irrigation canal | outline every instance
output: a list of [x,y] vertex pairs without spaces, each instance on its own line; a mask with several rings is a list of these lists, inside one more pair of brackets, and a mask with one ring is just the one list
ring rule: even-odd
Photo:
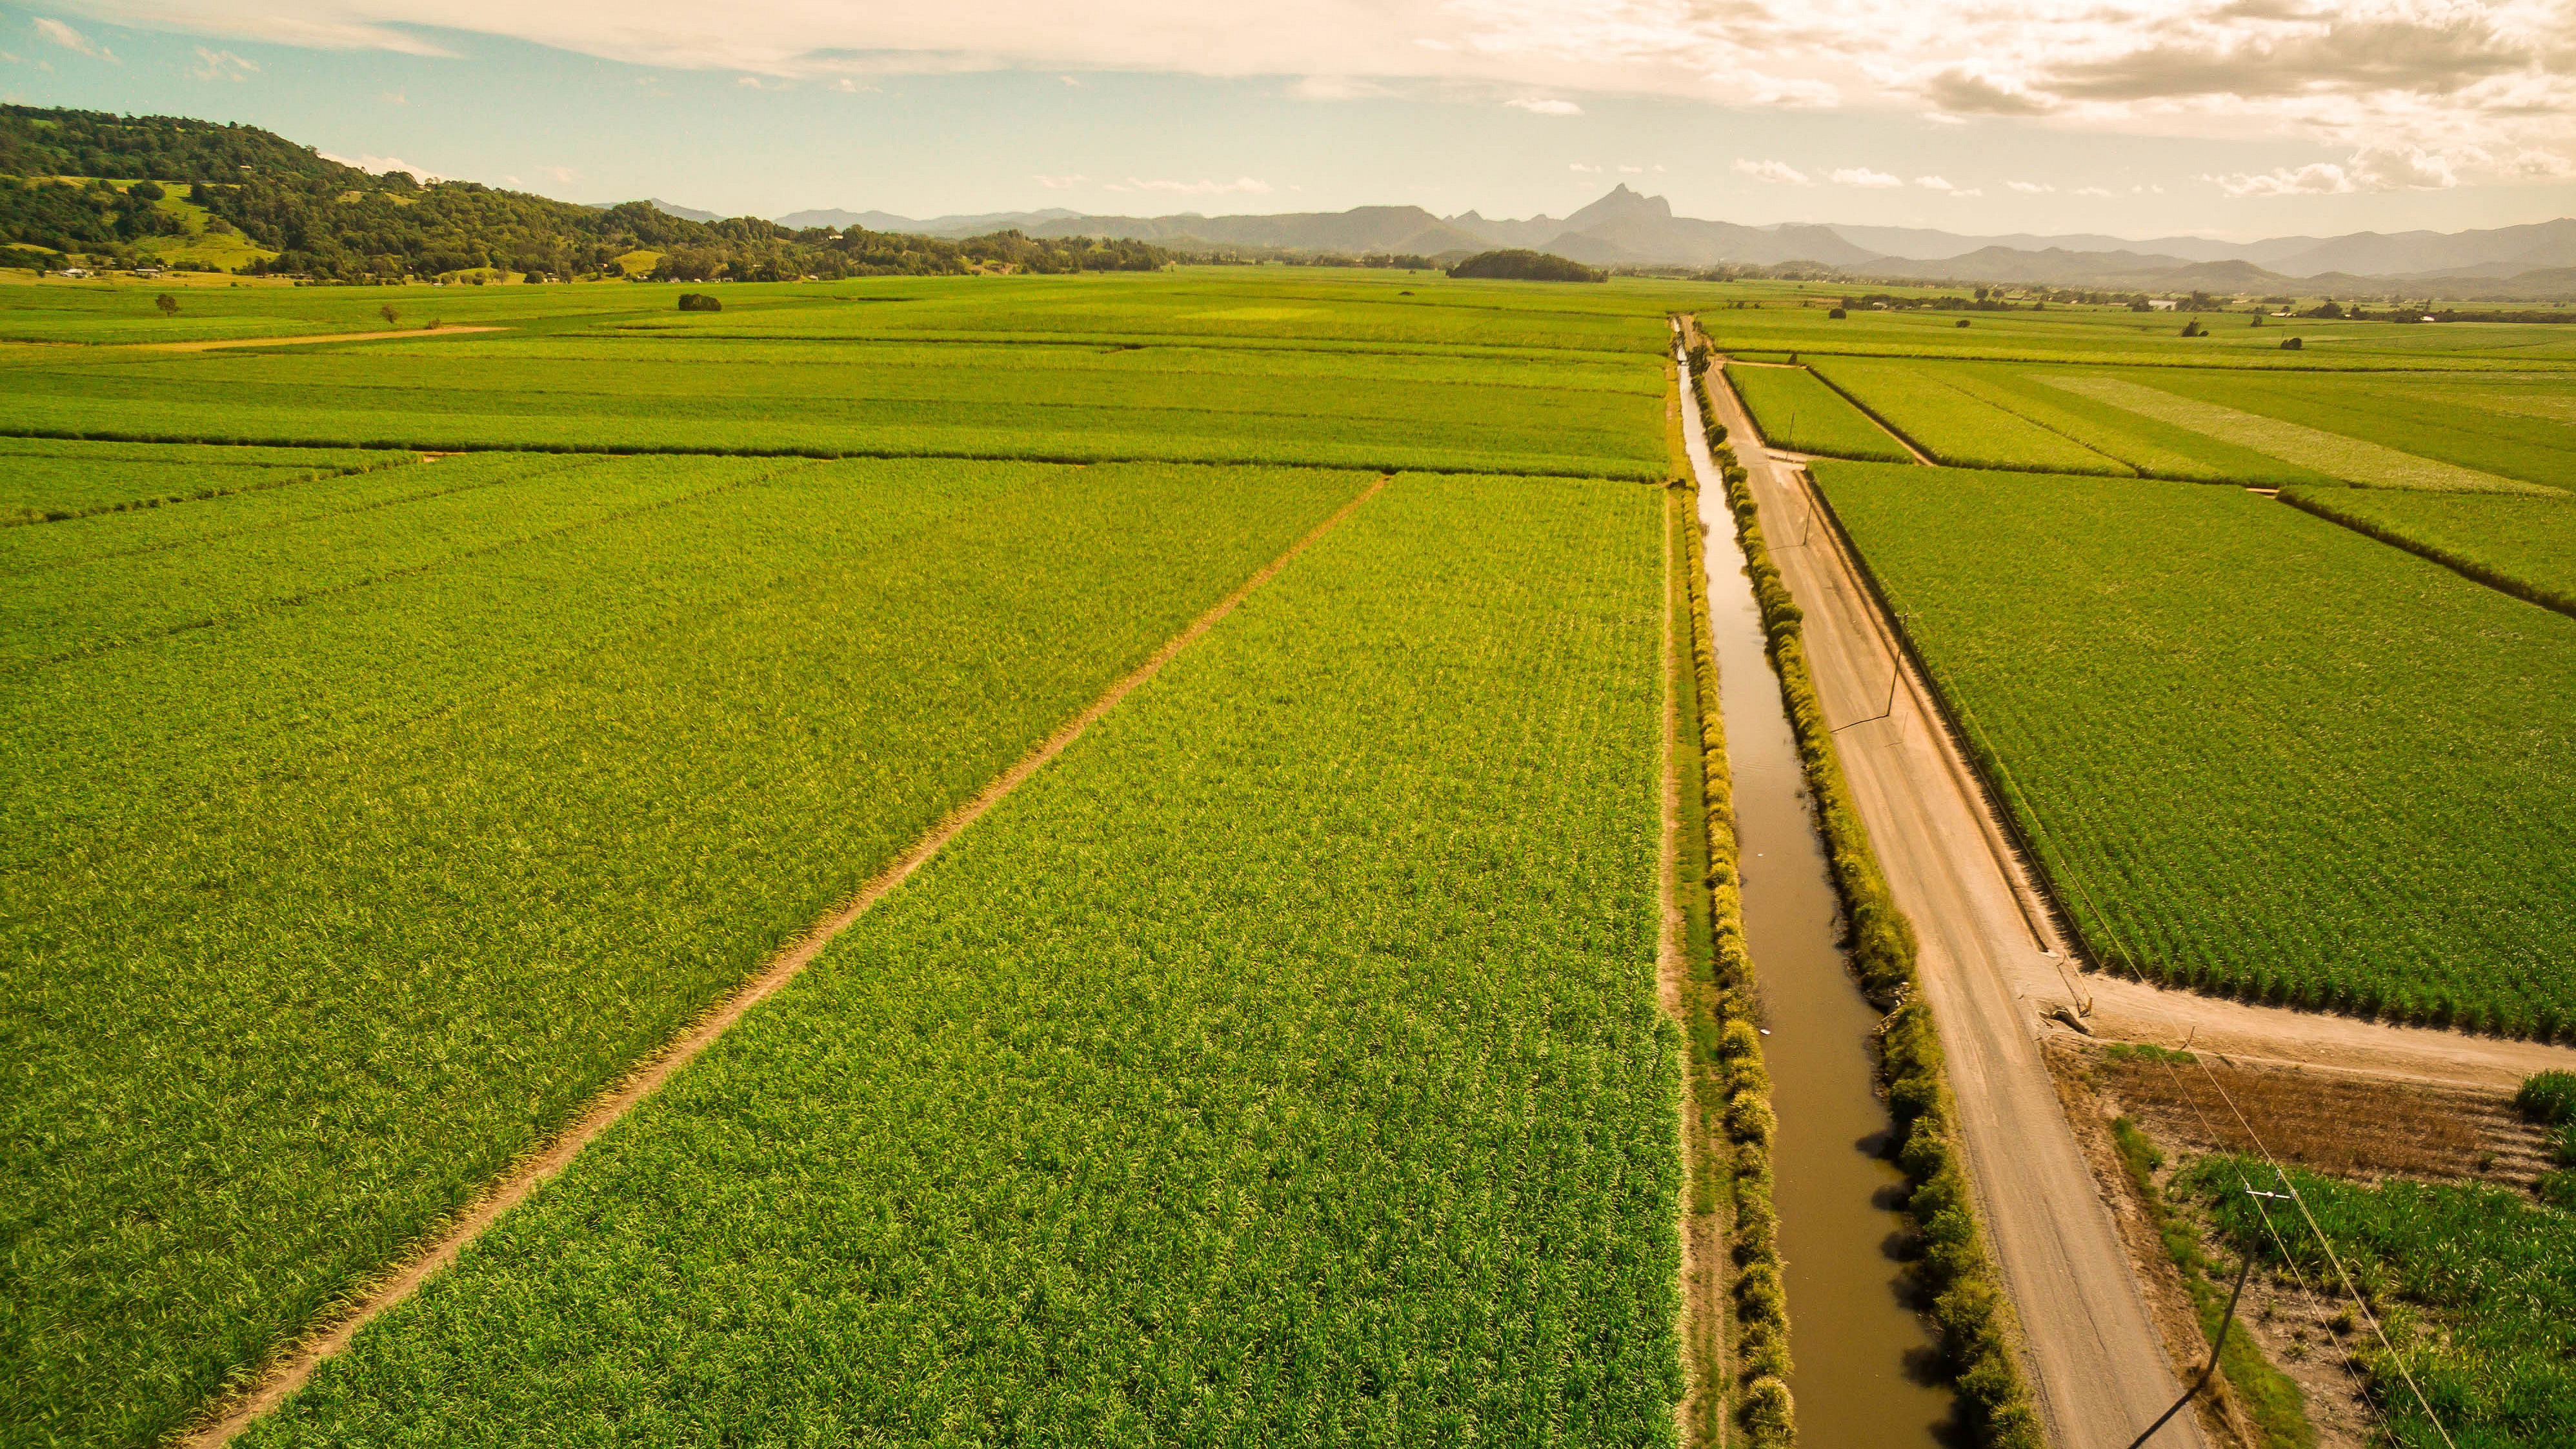
[[1696,403],[1685,391],[1686,433],[1700,479],[1712,630],[1740,847],[1745,933],[1760,984],[1766,1057],[1778,1123],[1773,1152],[1799,1442],[1810,1449],[1938,1449],[1953,1418],[1953,1397],[1931,1378],[1938,1344],[1929,1322],[1910,1303],[1900,1260],[1902,1177],[1891,1160],[1893,1124],[1876,1086],[1875,1007],[1862,995],[1842,952],[1839,904],[1814,819],[1795,737],[1765,649],[1765,634],[1716,467],[1703,445]]

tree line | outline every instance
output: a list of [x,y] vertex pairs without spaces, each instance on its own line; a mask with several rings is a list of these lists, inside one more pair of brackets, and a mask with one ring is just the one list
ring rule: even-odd
[[1167,251],[1139,242],[1080,237],[1035,239],[1014,232],[957,240],[828,228],[789,229],[755,217],[701,223],[670,215],[642,201],[598,209],[459,180],[422,182],[400,170],[371,176],[260,129],[186,119],[0,106],[0,241],[26,242],[58,251],[126,255],[156,237],[185,233],[185,224],[152,204],[160,188],[121,191],[100,177],[185,184],[184,198],[206,209],[211,229],[232,230],[275,255],[240,270],[347,282],[386,281],[486,269],[557,278],[625,274],[620,259],[636,252],[659,252],[654,279],[700,281],[961,273],[995,266],[1042,273],[1157,269],[1172,259]]

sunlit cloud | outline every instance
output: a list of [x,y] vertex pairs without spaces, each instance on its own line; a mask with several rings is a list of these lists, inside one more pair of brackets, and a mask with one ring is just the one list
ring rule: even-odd
[[2264,172],[2207,177],[2231,197],[2342,194],[2354,192],[2445,189],[2458,185],[2457,171],[2447,158],[2410,147],[2370,147],[2358,151],[2344,163],[2322,162]]
[[2052,193],[2056,188],[2050,185],[2023,181],[2009,181],[2005,183],[2007,189],[2017,193],[2033,195]]
[[1805,186],[1813,184],[1810,177],[1798,169],[1777,160],[1762,160],[1738,159],[1732,167],[1736,173],[1769,183]]
[[61,21],[48,17],[36,17],[33,21],[33,29],[38,36],[61,47],[87,57],[118,63],[113,53],[102,45],[96,44],[81,32]]
[[208,81],[229,80],[238,83],[261,69],[256,63],[229,51],[198,47],[195,51],[199,64],[188,72],[196,79]]
[[1079,174],[1065,175],[1034,175],[1030,178],[1042,187],[1053,190],[1069,189],[1088,181],[1087,176]]
[[1228,181],[1205,180],[1189,181],[1140,179],[1131,176],[1125,183],[1107,183],[1105,189],[1116,192],[1144,191],[1199,195],[1266,194],[1274,189],[1269,183],[1247,176]]
[[1829,173],[1829,179],[1837,184],[1868,189],[1879,189],[1900,187],[1904,184],[1901,177],[1863,167],[1859,168],[1840,168]]
[[1506,105],[1535,114],[1547,116],[1578,116],[1584,114],[1582,107],[1574,102],[1552,98],[1515,98],[1505,101]]
[[374,174],[396,171],[409,173],[417,180],[424,183],[437,179],[428,169],[395,157],[366,154],[348,156],[322,151],[317,153],[324,159]]

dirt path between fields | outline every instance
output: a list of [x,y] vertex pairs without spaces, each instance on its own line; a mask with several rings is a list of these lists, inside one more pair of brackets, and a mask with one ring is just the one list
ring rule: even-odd
[[120,346],[143,350],[178,352],[197,352],[220,349],[298,344],[371,341],[490,332],[509,329],[498,325],[460,325],[342,334],[314,334],[238,339],[226,339],[136,344],[98,344],[102,346]]
[[[1942,757],[1918,701],[1900,688],[1891,717],[1864,724],[1889,708],[1891,665],[1857,590],[1835,578],[1830,526],[1806,520],[1803,497],[1761,446],[1739,447],[1775,558],[1806,617],[1808,654],[1854,794],[1899,904],[1917,927],[1921,986],[1939,1024],[1978,1204],[2003,1277],[2025,1329],[2024,1361],[2035,1401],[2057,1449],[2122,1449],[2178,1397],[2181,1385],[2113,1220],[2059,1103],[2016,983],[2029,967],[2048,973],[2040,931],[1981,821],[1976,798]],[[1720,369],[1711,369],[1711,398],[1732,439],[1759,438]],[[2158,1435],[2166,1449],[2204,1442],[2186,1415]]]
[[566,1169],[590,1143],[687,1065],[754,1007],[800,975],[833,939],[937,855],[943,847],[1011,794],[1298,556],[1381,492],[1391,479],[1382,475],[1164,644],[1153,656],[1110,687],[1085,710],[939,822],[911,848],[731,995],[616,1084],[604,1090],[562,1131],[489,1184],[464,1212],[352,1305],[265,1364],[245,1389],[213,1406],[205,1423],[181,1441],[191,1449],[213,1449],[226,1443],[300,1389],[323,1360],[345,1350],[359,1330],[412,1295],[470,1243],[544,1182]]

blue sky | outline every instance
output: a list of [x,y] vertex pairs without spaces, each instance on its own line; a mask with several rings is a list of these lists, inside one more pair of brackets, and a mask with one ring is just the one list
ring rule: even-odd
[[[2354,31],[2351,7],[2303,20],[2282,0],[2231,0],[2224,11],[2181,4],[2133,32],[2059,6],[2011,31],[2014,46],[1945,57],[1929,41],[1855,32],[1819,62],[1816,13],[1779,14],[1772,29],[1711,30],[1673,6],[1521,0],[1296,12],[1312,22],[1211,26],[1222,6],[1107,0],[1075,21],[1005,2],[951,17],[874,17],[818,0],[726,10],[712,39],[703,12],[642,0],[596,10],[565,0],[529,21],[502,4],[414,5],[401,0],[273,0],[254,12],[212,0],[0,8],[0,96],[21,103],[184,114],[259,124],[342,157],[596,202],[651,195],[735,215],[835,206],[919,215],[1048,207],[1126,213],[1328,210],[1389,201],[1491,215],[1565,214],[1622,180],[1695,216],[1938,226],[1953,230],[2257,235],[2500,225],[2576,213],[2576,139],[2555,103],[2563,44],[2520,44],[2515,26],[2564,21],[2499,5],[2482,27],[2399,9]],[[1014,49],[987,48],[977,30],[1011,31]],[[2250,32],[2232,17],[2272,7]],[[2055,24],[2055,49],[2027,42]]]

